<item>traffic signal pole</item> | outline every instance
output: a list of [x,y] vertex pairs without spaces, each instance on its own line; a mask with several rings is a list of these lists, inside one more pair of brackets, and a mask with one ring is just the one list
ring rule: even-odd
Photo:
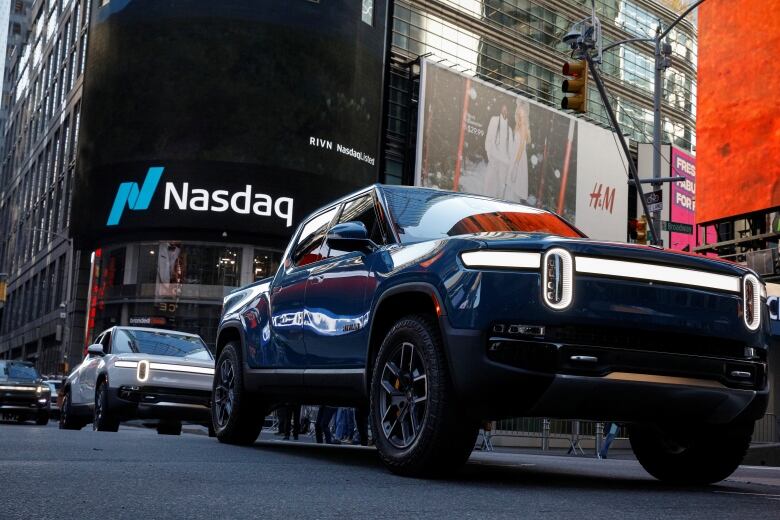
[[[588,64],[591,73],[615,133],[617,134],[619,141],[626,157],[630,172],[630,176],[639,195],[644,214],[650,216],[647,204],[638,175],[636,167],[631,157],[629,148],[620,126],[615,115],[599,72],[594,62],[593,58],[586,47],[582,46],[580,50]],[[651,244],[657,244],[658,238],[654,222],[648,228]],[[651,223],[655,220],[651,218]]]

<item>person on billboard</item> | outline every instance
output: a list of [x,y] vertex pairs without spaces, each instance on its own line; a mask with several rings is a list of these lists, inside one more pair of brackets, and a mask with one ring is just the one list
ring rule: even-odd
[[508,120],[508,108],[504,102],[501,106],[500,114],[495,116],[490,119],[485,139],[485,146],[488,162],[485,174],[483,195],[498,197],[502,197],[507,180],[512,156],[513,139],[513,132]]
[[527,101],[518,98],[516,103],[515,116],[515,124],[513,134],[511,162],[503,193],[500,198],[515,201],[526,201],[528,197],[528,159],[526,150],[530,139],[530,128],[529,111],[530,107]]

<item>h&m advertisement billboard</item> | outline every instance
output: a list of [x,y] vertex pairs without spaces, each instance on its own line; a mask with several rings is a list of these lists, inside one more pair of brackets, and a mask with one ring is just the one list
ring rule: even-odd
[[141,235],[145,238],[185,238],[189,235],[215,240],[262,242],[267,237],[285,241],[306,214],[333,199],[378,180],[387,31],[387,1],[280,2],[273,0],[179,0],[171,3],[154,0],[113,0],[93,8],[85,80],[73,218],[73,236],[89,245]]
[[589,236],[599,239],[626,241],[628,191],[625,156],[619,149],[610,131],[472,77],[460,74],[424,60],[422,66],[416,180],[417,185],[474,193],[519,202],[554,211],[575,224]]

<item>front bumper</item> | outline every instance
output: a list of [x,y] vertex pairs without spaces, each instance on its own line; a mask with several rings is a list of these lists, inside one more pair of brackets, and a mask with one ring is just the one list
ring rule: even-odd
[[49,405],[49,397],[31,397],[28,395],[21,396],[17,395],[6,395],[0,396],[0,413],[13,414],[37,415],[41,413],[48,413]]
[[178,388],[130,385],[124,385],[117,388],[112,388],[109,393],[109,406],[111,410],[119,415],[122,420],[139,419],[161,419],[208,423],[210,419],[210,407],[211,393],[207,391]]
[[[760,418],[766,410],[769,392],[765,362],[624,349],[496,338],[477,330],[450,328],[445,316],[441,321],[455,388],[460,400],[470,412],[485,417],[534,416],[634,422],[655,422],[678,421],[712,424],[721,424],[739,420],[751,421]],[[731,373],[748,372],[751,376],[734,378]],[[582,356],[581,360],[573,361],[574,356]]]

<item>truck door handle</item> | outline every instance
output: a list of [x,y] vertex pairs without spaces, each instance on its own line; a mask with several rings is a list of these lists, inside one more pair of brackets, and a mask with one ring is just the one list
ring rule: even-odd
[[316,275],[318,276],[314,276],[310,279],[312,283],[313,284],[318,284],[323,282],[325,277],[322,275]]

